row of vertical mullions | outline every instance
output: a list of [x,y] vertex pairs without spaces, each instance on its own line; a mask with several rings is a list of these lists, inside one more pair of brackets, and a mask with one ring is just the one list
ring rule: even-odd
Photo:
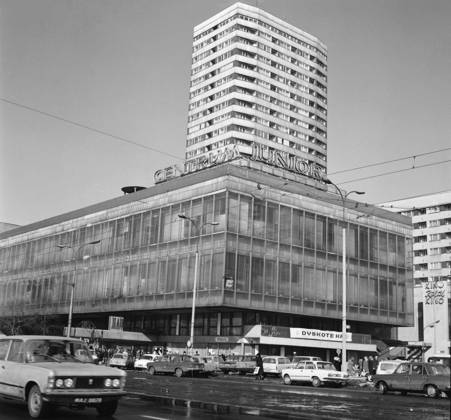
[[[386,311],[388,316],[389,311],[395,311],[399,313],[401,309],[397,307],[397,301],[396,296],[399,292],[398,278],[396,278],[394,292],[391,298],[395,300],[395,309],[390,309],[390,301],[387,302],[386,308],[381,308],[381,281],[385,281],[387,285],[387,298],[390,299],[390,288],[389,284],[392,277],[390,276],[388,260],[383,265],[379,262],[371,262],[368,258],[367,265],[368,275],[362,278],[358,269],[354,274],[357,281],[357,289],[356,294],[360,297],[361,292],[360,288],[361,279],[368,280],[371,276],[371,264],[377,265],[377,312]],[[277,240],[277,255],[278,253],[275,284],[277,300],[279,296],[280,230],[279,228]],[[305,262],[305,217],[306,211],[303,209],[299,209],[302,215],[302,242],[304,246],[302,248],[302,271],[304,274]],[[316,246],[317,228],[316,218],[324,216],[314,214],[315,225],[314,232],[315,244],[313,248],[314,254],[314,261],[315,273],[317,269],[317,258],[318,250]],[[387,252],[389,251],[388,232],[375,230],[376,234],[376,251],[380,248],[379,237],[379,233],[386,236]],[[267,217],[269,201],[265,200],[265,250],[268,245],[267,230]],[[357,229],[356,239],[357,239],[356,249],[360,250],[360,238],[359,229],[360,225],[356,225]],[[324,268],[329,271],[328,260],[329,262],[330,252],[325,251],[325,259]],[[340,272],[338,263],[334,271],[337,276],[337,294],[340,291],[338,277]],[[240,234],[238,229],[235,241],[235,255],[237,255]],[[249,297],[247,302],[251,304],[252,282],[249,282],[248,289]],[[255,197],[251,197],[252,209],[252,220],[254,220],[255,201]],[[330,218],[326,218],[325,229],[325,237],[328,238],[328,229],[332,225],[326,221]],[[238,258],[235,256],[235,265],[234,269],[235,277],[238,272]],[[278,223],[280,228],[281,222],[281,217],[280,204],[278,204]],[[369,236],[371,229],[365,228],[367,239],[366,243],[370,246]],[[252,223],[251,244],[251,249],[253,249],[254,233],[254,226]],[[238,193],[238,207],[241,211],[241,202],[243,195]],[[303,278],[302,287],[302,295],[305,296],[305,289],[306,285]],[[249,264],[249,278],[252,279],[252,264]],[[290,299],[292,295],[292,283],[290,280],[289,285]],[[264,258],[264,278],[266,278],[266,261]],[[290,245],[290,253],[292,253],[293,241],[291,236]],[[336,257],[337,264],[340,260],[340,256],[338,251]],[[290,211],[291,220],[293,220],[293,207]],[[338,301],[333,305],[339,305],[339,293],[336,297]],[[349,221],[346,221],[346,229],[349,230]],[[399,235],[394,235],[396,241],[400,240]],[[236,303],[236,295],[237,289],[235,286],[234,297]],[[347,286],[350,287],[349,278],[347,275]],[[290,262],[290,276],[292,272],[291,267],[293,262]],[[381,270],[381,266],[386,267],[383,273]],[[263,279],[264,289],[266,288],[266,283]],[[385,279],[381,279],[382,272]],[[370,306],[370,302],[368,302],[368,309]],[[399,246],[395,243],[396,248]]]

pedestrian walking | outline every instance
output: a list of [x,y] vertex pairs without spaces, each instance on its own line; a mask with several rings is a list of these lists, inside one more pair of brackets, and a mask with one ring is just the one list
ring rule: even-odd
[[374,373],[373,374],[374,366],[374,360],[372,355],[370,355],[368,359],[368,369],[369,375],[373,375]]
[[369,363],[368,356],[364,356],[363,365],[363,375],[365,376],[369,375]]
[[263,361],[261,356],[260,353],[257,353],[256,358],[256,368],[257,374],[255,379],[258,380],[264,380],[264,374]]
[[341,351],[342,350],[338,349],[336,350],[336,354],[333,359],[333,364],[335,368],[337,371],[341,371],[341,366],[342,362],[341,355]]
[[374,356],[373,365],[373,370],[371,374],[374,375],[376,374],[378,365],[379,365],[379,362],[378,355],[376,355]]

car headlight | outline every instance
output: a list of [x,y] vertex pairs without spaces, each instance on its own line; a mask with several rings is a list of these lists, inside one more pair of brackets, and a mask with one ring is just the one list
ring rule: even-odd
[[73,388],[75,383],[73,378],[68,378],[62,379],[64,378],[59,378],[55,380],[54,384],[55,388]]
[[104,382],[105,387],[111,387],[112,385],[112,380],[110,378],[106,378]]
[[74,380],[71,378],[66,378],[64,381],[64,386],[67,388],[73,388],[74,386]]
[[113,387],[115,388],[119,388],[121,383],[120,379],[116,378],[117,379],[113,379],[112,384]]

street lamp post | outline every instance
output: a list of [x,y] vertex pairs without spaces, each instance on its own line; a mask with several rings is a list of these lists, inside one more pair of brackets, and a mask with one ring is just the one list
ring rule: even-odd
[[207,225],[218,225],[218,222],[205,222],[199,225],[196,220],[187,216],[183,214],[179,214],[178,217],[185,220],[189,221],[195,228],[199,238],[196,244],[195,261],[195,269],[193,288],[192,307],[191,318],[190,335],[190,339],[188,345],[192,350],[194,343],[194,334],[195,312],[196,301],[197,287],[198,277],[199,255],[199,244],[201,232],[202,228]]
[[326,183],[334,186],[338,192],[340,196],[342,205],[342,224],[343,222],[342,231],[342,356],[341,372],[347,372],[347,347],[346,349],[347,341],[347,295],[346,272],[346,230],[345,207],[345,201],[348,196],[353,193],[360,195],[366,194],[362,191],[353,190],[348,192],[344,194],[341,190],[336,184],[331,181],[327,179]]
[[[73,311],[74,295],[75,284],[77,272],[77,260],[79,256],[80,252],[85,246],[97,244],[101,242],[101,240],[94,240],[89,242],[81,244],[76,247],[66,244],[59,244],[56,246],[62,250],[67,248],[72,250],[74,265],[74,278],[71,284],[70,302],[69,307],[68,320],[66,336],[69,337],[71,332],[72,324]],[[82,257],[83,260],[89,259],[91,257],[88,255]]]
[[[440,320],[436,320],[426,325],[423,329],[423,340],[422,351],[422,355],[423,363],[425,360],[425,354],[426,352],[425,347],[426,349],[425,342],[425,332],[427,328],[434,328],[436,324],[437,324],[441,321]],[[434,352],[435,350],[435,329],[434,331]]]

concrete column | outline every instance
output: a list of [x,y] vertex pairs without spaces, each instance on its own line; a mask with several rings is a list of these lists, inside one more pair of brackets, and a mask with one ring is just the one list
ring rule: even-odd
[[221,312],[218,312],[217,323],[217,335],[220,336],[221,334],[221,321],[222,319],[221,314],[222,316]]
[[180,334],[180,314],[177,314],[176,317],[176,336],[179,336]]
[[285,346],[281,346],[280,349],[280,356],[285,356]]

